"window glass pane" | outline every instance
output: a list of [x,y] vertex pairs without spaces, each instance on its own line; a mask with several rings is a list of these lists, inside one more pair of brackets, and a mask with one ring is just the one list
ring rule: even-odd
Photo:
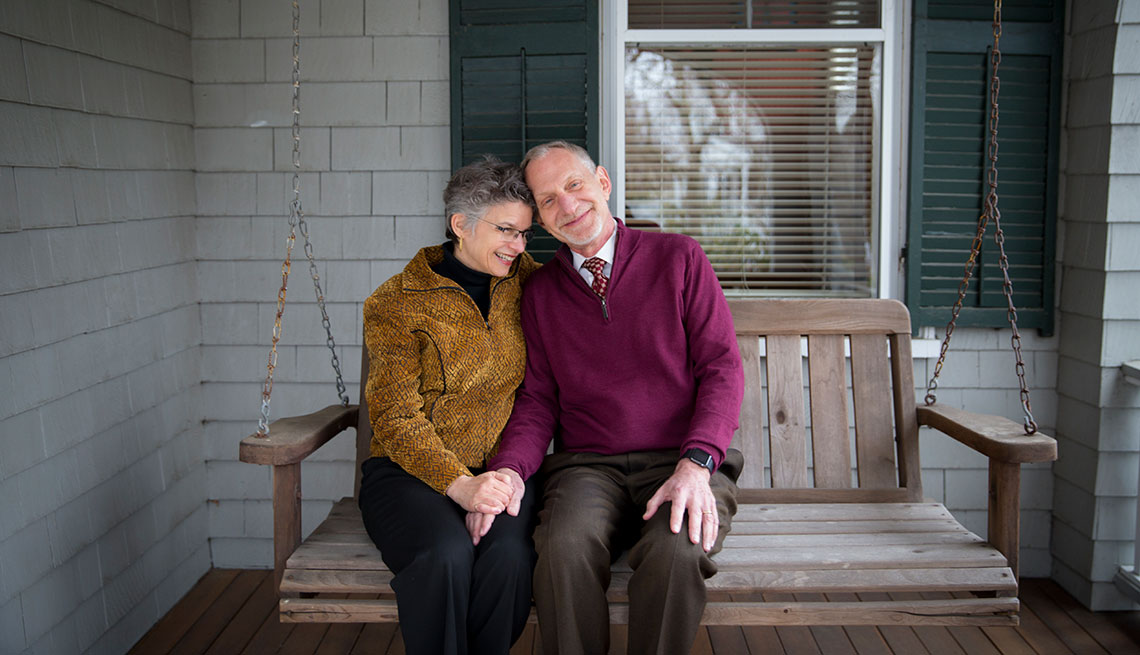
[[633,29],[699,29],[722,28],[745,28],[749,27],[747,0],[708,0],[703,2],[699,0],[631,0],[628,4],[628,28]]
[[879,0],[628,0],[628,28],[633,29],[715,29],[750,28],[761,29],[784,28],[874,28],[879,26]]
[[625,88],[625,217],[635,226],[689,234],[699,241],[710,258],[724,288],[773,293],[872,296],[875,126],[879,80],[879,46],[799,46],[786,48],[630,47],[626,49]]

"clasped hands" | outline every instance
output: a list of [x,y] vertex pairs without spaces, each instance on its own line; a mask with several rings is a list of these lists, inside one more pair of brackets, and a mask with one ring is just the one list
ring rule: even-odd
[[504,511],[513,517],[518,515],[522,499],[525,493],[524,483],[520,475],[512,469],[503,468],[498,470],[488,471],[477,476],[460,476],[446,490],[446,494],[468,512],[465,520],[466,526],[474,544],[477,545],[490,529],[496,516]]

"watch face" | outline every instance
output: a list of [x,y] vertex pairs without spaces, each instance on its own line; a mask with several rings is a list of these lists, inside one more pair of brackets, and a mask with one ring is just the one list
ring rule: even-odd
[[692,461],[698,464],[712,472],[713,466],[713,459],[711,455],[699,449],[693,448],[686,452],[686,457]]

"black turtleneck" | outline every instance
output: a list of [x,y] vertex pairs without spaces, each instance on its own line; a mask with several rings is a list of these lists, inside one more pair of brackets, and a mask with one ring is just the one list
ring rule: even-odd
[[443,260],[439,263],[432,266],[432,270],[438,274],[448,278],[460,285],[470,296],[486,320],[490,306],[490,285],[493,275],[473,270],[465,265],[457,259],[454,253],[454,245],[451,241],[443,244]]

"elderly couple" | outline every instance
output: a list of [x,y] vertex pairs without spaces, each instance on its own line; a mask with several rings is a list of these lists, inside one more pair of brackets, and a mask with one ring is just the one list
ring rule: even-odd
[[[526,625],[533,591],[544,653],[606,653],[609,646],[609,614],[606,597],[612,560],[629,549],[629,653],[689,652],[705,605],[705,580],[717,571],[709,556],[720,548],[734,513],[741,454],[728,448],[739,417],[744,379],[731,316],[714,271],[699,245],[687,236],[631,230],[608,210],[611,178],[582,148],[561,141],[532,148],[519,167],[489,158],[458,170],[444,191],[448,243],[422,249],[403,270],[378,288],[364,305],[365,340],[372,359],[365,392],[374,433],[359,498],[365,527],[393,574],[402,632],[408,653],[507,653]],[[563,245],[552,262],[540,268],[525,252],[533,217]]]

